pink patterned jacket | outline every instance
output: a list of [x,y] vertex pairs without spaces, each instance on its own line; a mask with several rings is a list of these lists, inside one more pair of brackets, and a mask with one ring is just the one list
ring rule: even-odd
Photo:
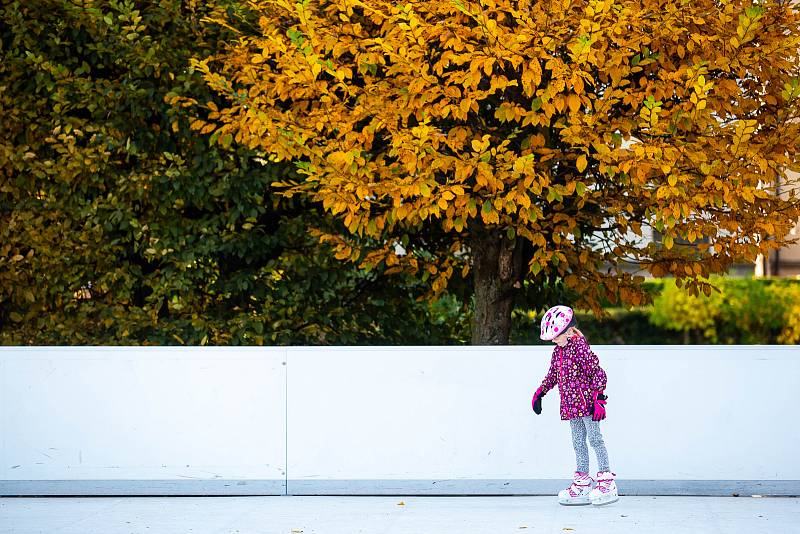
[[598,357],[592,352],[586,339],[580,335],[573,335],[564,347],[555,346],[552,357],[550,368],[541,386],[544,394],[558,384],[561,399],[560,414],[562,420],[591,415],[592,392],[605,390],[607,379],[605,371],[600,367]]

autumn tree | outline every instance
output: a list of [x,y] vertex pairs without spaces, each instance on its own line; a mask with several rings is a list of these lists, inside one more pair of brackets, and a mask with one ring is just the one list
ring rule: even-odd
[[[285,194],[309,196],[341,219],[347,231],[318,236],[338,248],[338,257],[369,269],[384,265],[395,271],[430,273],[432,295],[444,291],[455,275],[473,276],[475,307],[473,343],[506,343],[513,298],[525,281],[536,286],[559,279],[575,293],[575,305],[599,310],[601,300],[638,305],[645,299],[636,270],[676,277],[690,293],[709,292],[708,275],[723,272],[734,262],[783,244],[799,214],[795,185],[784,173],[798,168],[799,14],[790,1],[614,0],[517,2],[508,0],[424,0],[399,3],[376,0],[252,0],[247,17],[219,12],[209,20],[238,33],[237,38],[222,54],[193,62],[226,105],[212,105],[192,124],[220,144],[235,143],[254,149],[275,162],[293,161],[303,179],[279,181]],[[442,240],[415,240],[413,235],[432,227]],[[783,197],[773,185],[781,176]]]

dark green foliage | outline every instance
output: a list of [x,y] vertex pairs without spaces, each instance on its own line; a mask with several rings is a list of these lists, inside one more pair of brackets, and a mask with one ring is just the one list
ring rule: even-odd
[[[312,227],[325,228],[332,224],[317,206],[274,197],[269,184],[291,171],[260,160],[247,149],[223,149],[188,127],[195,110],[167,104],[164,97],[182,95],[200,104],[213,100],[208,89],[187,66],[190,58],[213,54],[227,37],[223,28],[203,26],[200,19],[214,8],[236,4],[223,0],[201,3],[166,0],[156,3],[103,1],[78,3],[62,0],[3,3],[0,13],[0,344],[138,344],[447,343],[454,318],[415,301],[427,289],[411,279],[364,272],[337,262],[307,231]],[[432,313],[444,319],[437,325]]]

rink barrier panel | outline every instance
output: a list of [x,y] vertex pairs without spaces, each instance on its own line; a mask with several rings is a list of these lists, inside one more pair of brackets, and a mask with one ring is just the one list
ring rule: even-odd
[[[0,495],[546,495],[563,488],[575,465],[568,425],[558,417],[558,391],[546,394],[541,417],[530,411],[530,397],[548,369],[551,346],[439,347],[0,347]],[[608,375],[608,418],[601,426],[622,495],[800,495],[800,471],[795,453],[800,431],[786,420],[794,409],[800,369],[800,348],[783,346],[596,346],[592,346]]]

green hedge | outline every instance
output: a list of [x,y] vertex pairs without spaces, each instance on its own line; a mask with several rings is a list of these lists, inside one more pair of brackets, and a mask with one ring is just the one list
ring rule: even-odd
[[[589,313],[577,312],[578,324],[592,344],[796,344],[800,341],[800,279],[749,279],[716,277],[710,281],[718,289],[709,296],[692,297],[675,285],[673,278],[647,281],[648,289],[654,294],[653,305],[632,309],[606,308],[607,317],[600,319]],[[512,344],[541,344],[537,333],[542,311],[516,310],[514,314]]]

